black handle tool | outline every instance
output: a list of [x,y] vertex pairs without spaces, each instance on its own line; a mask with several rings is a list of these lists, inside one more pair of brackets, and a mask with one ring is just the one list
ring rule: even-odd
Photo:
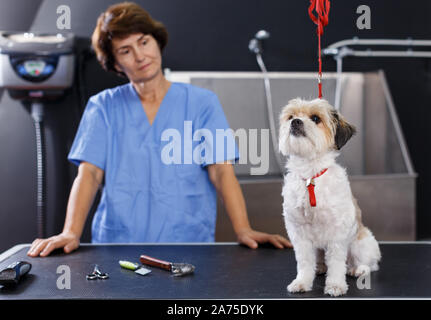
[[0,285],[6,286],[11,285],[15,285],[19,283],[20,279],[24,276],[30,271],[32,266],[30,263],[23,261],[19,261],[13,263],[4,269],[0,271]]

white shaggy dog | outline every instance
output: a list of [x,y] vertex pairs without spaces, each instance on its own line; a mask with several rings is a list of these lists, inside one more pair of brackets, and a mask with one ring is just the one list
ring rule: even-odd
[[342,116],[325,100],[321,99],[306,101],[298,98],[290,101],[283,109],[280,116],[280,127],[279,148],[282,154],[289,157],[286,165],[288,172],[284,178],[283,197],[283,214],[288,235],[294,247],[297,264],[297,277],[287,288],[289,292],[301,292],[310,291],[316,274],[326,273],[325,294],[338,296],[347,293],[346,273],[353,276],[359,276],[377,270],[381,256],[378,244],[370,230],[362,225],[361,212],[352,193],[345,169],[336,163],[335,159],[339,154],[338,150],[348,141],[355,132],[355,128],[344,120]]

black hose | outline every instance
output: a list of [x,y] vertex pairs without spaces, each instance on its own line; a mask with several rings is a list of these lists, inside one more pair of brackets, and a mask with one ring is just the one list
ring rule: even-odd
[[32,103],[32,116],[34,121],[36,142],[37,168],[37,232],[38,238],[45,238],[46,234],[46,208],[45,203],[46,197],[45,164],[45,150],[43,128],[43,105],[39,103]]

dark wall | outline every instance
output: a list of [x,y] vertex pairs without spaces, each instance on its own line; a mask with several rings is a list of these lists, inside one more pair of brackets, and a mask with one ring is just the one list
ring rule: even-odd
[[[164,66],[176,71],[259,71],[255,58],[248,50],[248,41],[260,29],[267,29],[272,35],[264,44],[264,60],[269,71],[317,71],[317,45],[316,28],[309,18],[307,11],[309,1],[261,0],[146,0],[137,2],[144,7],[157,19],[162,21],[168,28],[170,39],[164,55]],[[367,71],[381,69],[385,70],[415,169],[419,175],[417,187],[417,214],[418,238],[431,237],[431,218],[428,214],[427,199],[431,188],[425,183],[431,179],[430,152],[426,145],[431,136],[427,128],[431,113],[431,59],[381,58],[346,58],[344,62],[344,71]],[[352,0],[348,1],[332,0],[329,24],[321,40],[324,47],[334,42],[356,36],[362,38],[396,38],[431,39],[431,2],[427,0],[397,1],[389,0]],[[61,231],[66,207],[68,193],[76,171],[65,159],[76,129],[82,108],[88,96],[108,87],[117,85],[124,80],[111,75],[106,75],[93,57],[88,57],[83,67],[82,99],[77,94],[78,87],[73,88],[62,102],[50,106],[52,112],[47,116],[46,126],[53,138],[52,146],[47,146],[50,159],[50,193],[55,202],[50,205],[51,216],[55,216],[58,221],[50,232]],[[8,154],[8,163],[0,159],[0,167],[8,165],[9,173],[0,180],[1,222],[6,224],[7,217],[27,208],[28,222],[32,219],[34,210],[32,206],[35,192],[35,165],[30,165],[34,159],[34,138],[28,114],[9,107],[3,106],[4,93],[0,105],[0,126],[11,128],[27,128],[20,132],[10,129],[11,136],[2,140],[1,153]],[[98,15],[108,6],[117,1],[83,0],[49,0],[41,1],[25,0],[29,5],[38,6],[33,17],[23,16],[24,10],[17,10],[12,4],[21,4],[25,1],[1,0],[0,12],[9,18],[0,22],[1,29],[16,30],[26,30],[30,24],[31,31],[56,32],[57,6],[67,4],[71,9],[72,27],[70,31],[83,38],[90,37]],[[363,3],[371,7],[372,30],[358,30],[356,26],[356,8]],[[15,243],[29,241],[35,236],[32,229],[17,235],[7,243],[0,238],[0,251]],[[335,71],[335,64],[332,58],[323,58],[323,71]],[[9,187],[13,179],[21,180],[19,197]],[[21,157],[27,159],[26,163],[14,161]],[[21,146],[21,153],[15,152],[17,143]],[[80,46],[85,46],[87,40],[83,39]]]

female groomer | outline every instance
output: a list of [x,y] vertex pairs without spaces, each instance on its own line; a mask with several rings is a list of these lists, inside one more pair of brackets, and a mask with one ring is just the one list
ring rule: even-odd
[[[127,77],[130,83],[102,91],[89,99],[68,158],[72,162],[79,166],[78,174],[73,184],[68,204],[65,225],[62,233],[47,239],[36,239],[27,254],[31,256],[48,256],[53,249],[62,248],[67,253],[77,249],[86,219],[99,186],[105,180],[102,196],[92,223],[92,239],[93,243],[196,242],[213,242],[216,217],[216,191],[221,195],[239,242],[256,249],[259,243],[269,242],[279,248],[292,246],[288,240],[278,235],[272,235],[252,230],[247,217],[245,202],[231,162],[238,159],[238,152],[220,155],[214,150],[212,157],[200,163],[166,164],[162,158],[164,144],[162,137],[163,132],[174,129],[183,136],[193,133],[186,132],[186,121],[192,130],[207,129],[216,138],[216,129],[227,129],[228,125],[221,106],[215,94],[210,91],[187,84],[169,82],[163,75],[161,54],[167,42],[167,31],[161,23],[153,20],[147,12],[135,3],[125,2],[110,7],[99,18],[92,37],[92,45],[102,66],[106,69]],[[210,143],[206,146],[215,149],[215,145],[204,139],[190,145],[180,142],[184,158],[191,157],[197,143]]]

